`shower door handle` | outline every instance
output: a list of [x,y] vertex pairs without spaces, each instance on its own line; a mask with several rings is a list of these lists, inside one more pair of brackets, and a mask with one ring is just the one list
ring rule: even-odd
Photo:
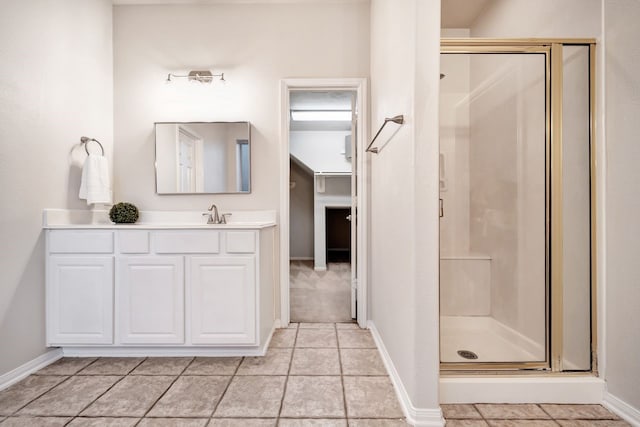
[[441,197],[439,200],[439,216],[441,219],[444,215],[443,199]]

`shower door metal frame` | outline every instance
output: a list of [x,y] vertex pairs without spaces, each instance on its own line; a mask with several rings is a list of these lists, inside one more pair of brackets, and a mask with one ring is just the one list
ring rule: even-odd
[[589,116],[590,187],[591,301],[591,369],[590,373],[597,373],[597,289],[596,202],[596,146],[595,142],[596,128],[596,83],[595,76],[596,68],[595,39],[458,39],[442,38],[441,43],[441,54],[519,54],[536,53],[545,55],[545,158],[546,215],[545,222],[546,235],[545,254],[546,275],[545,292],[546,307],[545,324],[545,361],[535,362],[439,362],[442,372],[482,374],[495,373],[511,374],[515,371],[537,373],[558,373],[575,375],[575,372],[564,373],[562,365],[563,325],[563,288],[562,221],[563,217],[562,200],[562,136],[563,54],[562,49],[564,45],[583,45],[589,47]]

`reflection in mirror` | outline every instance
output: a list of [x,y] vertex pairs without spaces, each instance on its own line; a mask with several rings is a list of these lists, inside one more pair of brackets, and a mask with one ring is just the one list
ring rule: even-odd
[[158,194],[223,193],[250,193],[250,122],[176,123],[155,123],[156,165],[156,188]]

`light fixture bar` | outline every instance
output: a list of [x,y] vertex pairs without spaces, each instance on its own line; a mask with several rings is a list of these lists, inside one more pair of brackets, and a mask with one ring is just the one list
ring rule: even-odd
[[352,121],[352,114],[351,110],[291,110],[291,120],[294,121]]
[[217,74],[213,74],[211,70],[193,70],[185,75],[181,75],[170,73],[167,76],[166,82],[168,83],[172,82],[174,78],[186,78],[190,81],[199,82],[204,84],[208,84],[212,83],[214,77],[218,77],[221,82],[225,82],[224,73]]

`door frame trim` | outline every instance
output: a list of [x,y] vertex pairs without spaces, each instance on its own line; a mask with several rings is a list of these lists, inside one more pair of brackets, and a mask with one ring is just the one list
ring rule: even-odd
[[358,113],[356,150],[357,154],[356,165],[358,173],[356,177],[357,195],[357,231],[358,235],[356,243],[357,253],[357,320],[360,327],[366,328],[367,323],[368,253],[368,189],[366,184],[368,181],[367,156],[365,156],[365,141],[368,141],[368,95],[367,91],[368,83],[366,78],[294,78],[280,80],[280,213],[279,217],[280,291],[280,317],[281,327],[286,327],[290,321],[290,295],[289,288],[290,284],[289,263],[290,252],[289,241],[290,230],[289,209],[290,198],[289,194],[290,188],[289,184],[290,178],[289,162],[290,148],[289,137],[290,127],[289,112],[290,108],[289,93],[296,90],[350,90],[356,92],[356,106]]

